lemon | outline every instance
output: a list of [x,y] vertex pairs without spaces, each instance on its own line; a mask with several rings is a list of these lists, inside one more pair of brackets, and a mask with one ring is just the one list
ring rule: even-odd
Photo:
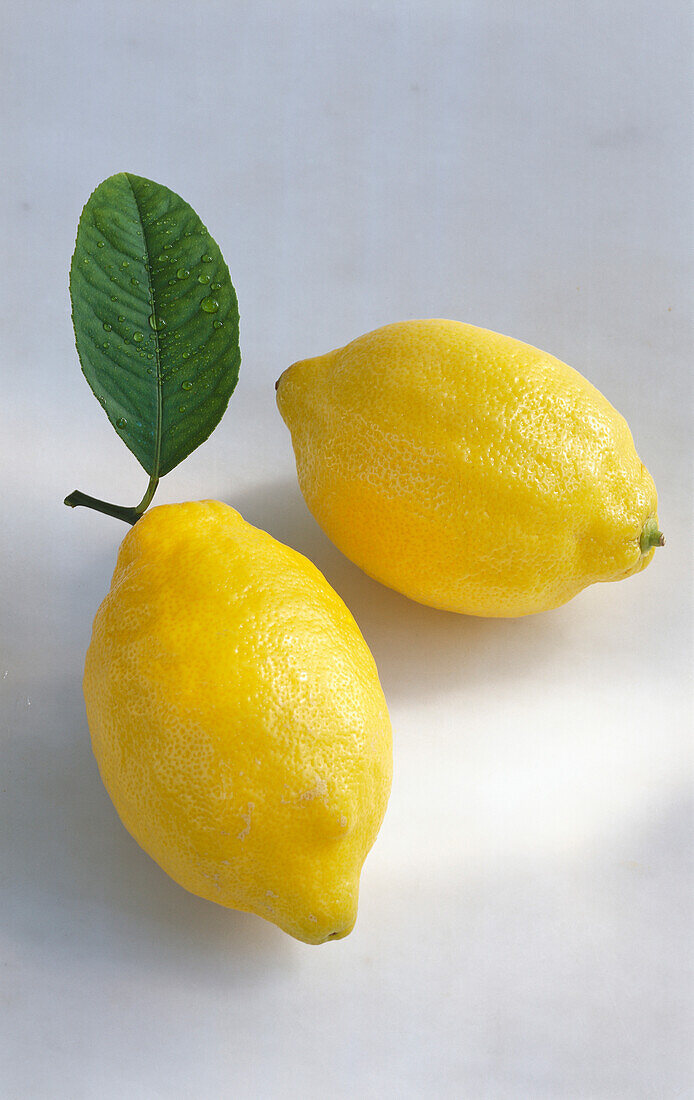
[[297,938],[311,944],[347,935],[355,922],[360,871],[385,813],[392,773],[391,728],[374,661],[349,611],[316,568],[305,558],[244,521],[235,510],[217,501],[154,507],[139,520],[122,542],[110,590],[98,611],[86,659],[84,690],[93,748],[105,785],[127,830],[172,878],[196,895],[264,917]]
[[345,347],[289,366],[276,385],[279,409],[292,434],[300,487],[310,509],[331,540],[354,562],[374,578],[423,604],[478,616],[522,616],[563,604],[592,582],[616,580],[644,569],[663,540],[658,528],[655,484],[638,457],[626,421],[585,377],[552,356],[509,337],[455,321],[433,319],[392,324],[356,339]]

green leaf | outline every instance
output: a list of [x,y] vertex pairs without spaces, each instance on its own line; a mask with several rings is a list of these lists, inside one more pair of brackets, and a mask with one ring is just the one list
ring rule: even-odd
[[83,372],[115,429],[153,480],[164,476],[207,438],[222,417],[238,378],[240,361],[238,301],[221,251],[193,209],[179,196],[160,184],[129,173],[119,173],[101,183],[89,198],[80,219],[70,273],[72,313],[77,349]]

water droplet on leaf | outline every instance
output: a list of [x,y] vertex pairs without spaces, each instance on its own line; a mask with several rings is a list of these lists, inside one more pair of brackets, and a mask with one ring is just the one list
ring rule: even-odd
[[177,278],[181,280],[188,278],[191,272],[186,268],[179,268],[177,271]]
[[131,278],[131,285],[135,286],[139,286],[139,281],[136,277],[132,277],[134,278]]
[[217,300],[211,297],[205,297],[201,303],[201,309],[207,313],[213,313],[217,311],[219,307]]
[[219,320],[215,320],[213,323],[213,327],[217,329],[223,327],[223,322]]
[[190,356],[190,352],[189,351],[185,351],[182,353],[182,357],[185,361],[186,360],[191,357]]
[[218,282],[216,282],[211,285],[210,289],[214,291],[218,291],[222,288],[222,284]]
[[205,284],[210,282],[210,276],[206,274],[202,274],[198,276],[198,282],[201,284]]
[[156,331],[161,331],[166,323],[164,319],[158,317],[154,314],[149,315],[149,323],[152,329]]
[[201,260],[204,263],[208,263],[212,262],[212,256],[207,253],[206,253],[202,255]]
[[133,340],[138,343],[142,341],[144,337],[142,332],[136,331],[133,335]]
[[103,248],[105,244],[105,242],[103,241],[98,241],[97,243],[97,247],[99,248]]
[[193,382],[189,381],[184,381],[181,385],[181,389],[186,390],[191,390],[193,387]]
[[112,329],[111,323],[105,322],[103,324],[103,328],[106,332],[110,332]]
[[127,424],[127,419],[123,417],[120,417],[116,422],[116,426],[121,429],[125,427]]

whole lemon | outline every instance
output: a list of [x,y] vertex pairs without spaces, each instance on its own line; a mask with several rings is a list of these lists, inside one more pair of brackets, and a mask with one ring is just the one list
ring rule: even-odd
[[644,569],[663,540],[657,524],[655,484],[638,457],[626,421],[583,376],[552,356],[515,339],[453,320],[413,320],[385,326],[321,357],[299,361],[285,371],[276,386],[279,409],[292,434],[301,490],[315,518],[342,552],[375,579],[426,605],[479,616],[521,616],[561,605],[590,583],[623,578]]
[[392,774],[391,728],[374,661],[348,609],[309,560],[245,522],[235,510],[216,501],[153,507],[127,534],[120,549],[110,591],[97,613],[86,659],[84,690],[93,748],[104,783],[127,830],[170,876],[191,892],[226,906],[257,913],[302,941],[315,944],[347,935],[355,922],[360,871],[384,817]]

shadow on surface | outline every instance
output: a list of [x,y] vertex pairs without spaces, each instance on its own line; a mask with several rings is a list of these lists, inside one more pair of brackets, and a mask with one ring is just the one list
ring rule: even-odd
[[455,688],[464,683],[497,685],[501,679],[521,678],[563,646],[571,615],[564,610],[518,619],[483,619],[441,611],[418,604],[372,580],[339,552],[322,531],[307,508],[295,479],[265,485],[227,499],[249,522],[265,530],[311,559],[349,607],[374,655],[385,692],[393,701],[425,699],[443,690]]

